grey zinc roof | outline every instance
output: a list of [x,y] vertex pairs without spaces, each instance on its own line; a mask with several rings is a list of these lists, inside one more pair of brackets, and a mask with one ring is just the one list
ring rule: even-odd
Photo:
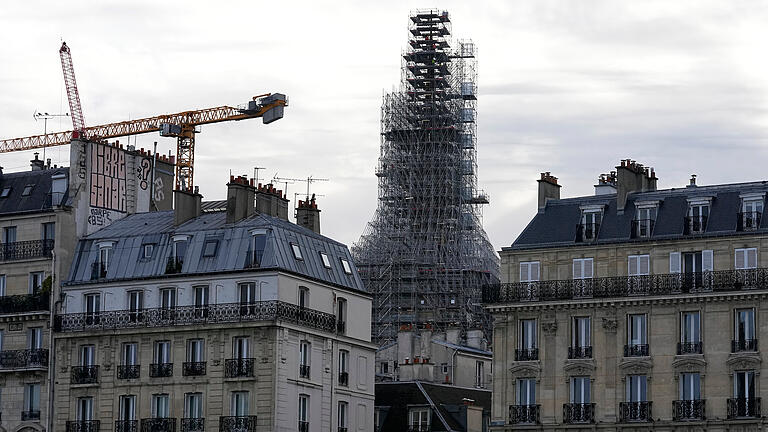
[[[10,187],[10,194],[5,198],[0,198],[0,214],[12,214],[48,211],[52,209],[51,204],[51,176],[62,173],[68,175],[69,168],[63,167],[62,168],[48,169],[33,171],[28,171],[0,174],[0,192],[6,188]],[[33,186],[28,196],[22,196],[23,191],[28,184]],[[63,202],[66,202],[66,195]]]
[[[757,182],[678,188],[629,194],[623,214],[618,214],[616,195],[587,196],[548,201],[544,209],[536,214],[511,246],[502,249],[507,250],[515,250],[576,245],[584,245],[576,242],[577,226],[580,222],[581,207],[591,205],[604,205],[603,216],[596,241],[587,244],[652,241],[654,240],[683,238],[684,220],[688,210],[688,199],[700,197],[713,197],[705,233],[696,236],[717,236],[742,234],[736,231],[737,213],[741,211],[741,194],[750,193],[768,193],[768,181]],[[630,239],[632,222],[635,217],[637,201],[660,201],[654,228],[650,238]],[[768,231],[768,222],[763,217],[758,232]]]
[[[358,275],[347,246],[297,225],[278,218],[257,214],[233,224],[226,224],[226,212],[205,213],[178,226],[174,226],[174,211],[162,211],[130,215],[79,241],[67,284],[71,285],[91,282],[92,266],[98,259],[100,243],[110,240],[114,243],[106,280],[126,280],[142,278],[165,277],[166,263],[172,252],[172,238],[176,235],[189,235],[190,239],[180,275],[251,270],[246,265],[247,255],[251,248],[252,229],[267,229],[267,240],[260,268],[283,270],[328,283],[365,292],[364,286]],[[214,257],[203,257],[204,242],[210,239],[219,240]],[[141,256],[144,244],[154,244],[152,257],[146,260]],[[295,260],[291,247],[292,242],[301,248],[303,260]],[[342,268],[340,259],[346,259],[354,271],[348,276]],[[331,261],[331,269],[324,268],[320,252],[326,253]]]

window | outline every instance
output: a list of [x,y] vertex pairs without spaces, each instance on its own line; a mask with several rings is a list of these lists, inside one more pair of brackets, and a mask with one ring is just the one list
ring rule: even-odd
[[755,372],[751,369],[746,371],[739,371],[734,374],[734,397],[738,399],[751,399],[757,396],[755,388]]
[[173,244],[172,253],[177,262],[183,262],[186,252],[188,243],[186,239],[182,239],[174,240]]
[[448,374],[449,372],[449,367],[448,363],[441,363],[441,370],[443,374]]
[[341,401],[338,404],[338,426],[339,430],[344,429],[345,431],[348,427],[348,403]]
[[646,238],[652,235],[654,225],[657,213],[657,207],[653,206],[654,207],[646,207],[638,208],[633,234],[637,237],[642,238]]
[[680,400],[689,401],[701,399],[700,388],[700,373],[681,373],[680,378],[680,384],[679,394]]
[[4,297],[6,294],[6,275],[0,275],[0,297]]
[[643,346],[647,344],[647,325],[646,320],[647,316],[644,314],[632,314],[628,315],[627,340],[627,344],[630,346]]
[[202,404],[203,402],[202,393],[197,392],[193,393],[186,393],[185,396],[185,403],[184,401],[185,412],[184,414],[186,418],[198,419],[203,417],[203,409]]
[[156,341],[154,347],[154,362],[157,364],[164,364],[171,363],[171,349],[170,351],[171,345],[170,341]]
[[536,405],[536,384],[534,378],[522,378],[517,380],[517,404],[525,406],[532,405]]
[[41,239],[45,241],[55,241],[55,223],[51,222],[49,223],[45,223],[41,224]]
[[98,324],[99,320],[100,306],[100,293],[92,293],[84,295],[85,311],[85,318],[86,324]]
[[298,412],[299,430],[304,432],[308,430],[309,416],[309,395],[303,394],[299,394]]
[[134,290],[128,292],[128,299],[129,319],[131,322],[135,322],[140,321],[143,317],[141,312],[144,307],[144,292],[140,290]]
[[696,311],[681,312],[680,331],[680,345],[677,351],[677,355],[684,354],[698,354],[702,353],[701,339],[700,312]]
[[247,416],[249,412],[249,391],[233,391],[231,397],[231,416]]
[[80,348],[80,366],[85,367],[89,367],[95,364],[95,345],[82,345]]
[[42,328],[38,327],[28,328],[27,340],[28,344],[28,349],[33,350],[38,349],[42,349],[43,345],[43,337]]
[[484,376],[484,362],[482,361],[476,361],[475,381],[475,386],[479,388],[483,388],[485,387]]
[[30,413],[38,413],[38,417],[39,419],[40,405],[40,383],[31,383],[25,385],[24,398],[24,411]]
[[219,241],[214,239],[212,240],[206,240],[204,244],[203,253],[203,257],[214,257],[216,254],[218,246]]
[[349,356],[349,352],[345,350],[339,350],[339,384],[346,386],[348,385]]
[[598,233],[601,221],[602,211],[596,210],[584,210],[582,214],[580,232],[581,230],[581,240],[593,240],[597,238],[597,233]]
[[12,188],[9,186],[2,189],[2,192],[0,192],[0,198],[7,198],[10,194]]
[[252,265],[257,267],[261,265],[266,245],[266,239],[267,237],[266,232],[259,232],[253,234],[252,246],[253,254],[252,261]]
[[164,288],[160,290],[160,305],[162,309],[172,309],[176,307],[177,301],[177,292],[176,288]]
[[319,252],[322,262],[325,268],[330,269],[331,267],[331,263],[329,258],[327,254],[323,252]]
[[349,261],[343,258],[341,258],[340,261],[342,265],[343,270],[345,274],[350,275],[352,274],[352,270]]
[[573,259],[573,279],[591,279],[593,276],[593,258],[584,258],[580,259]]
[[255,304],[258,300],[256,283],[251,282],[246,283],[241,283],[238,285],[239,289],[239,293],[240,311],[241,315],[249,315],[257,313]]
[[753,269],[757,268],[757,248],[745,248],[743,249],[735,249],[735,269]]
[[142,258],[146,260],[147,259],[151,259],[154,251],[154,244],[143,244],[142,247]]
[[529,319],[525,320],[520,320],[520,333],[519,348],[528,350],[533,349],[537,347],[536,320],[534,319]]
[[647,375],[628,375],[626,382],[626,402],[647,402]]
[[745,344],[749,344],[756,339],[755,324],[755,314],[754,309],[749,308],[747,309],[737,309],[735,312],[735,332],[734,337],[735,341]]
[[34,185],[25,185],[21,196],[27,196],[31,195],[31,193],[34,187]]
[[249,337],[235,337],[233,340],[233,357],[236,359],[244,359],[249,358]]
[[570,402],[573,404],[588,404],[591,400],[591,381],[589,377],[582,376],[580,377],[572,377],[570,381]]
[[128,343],[124,343],[122,351],[122,359],[123,365],[130,366],[137,365],[137,361],[138,357],[137,352],[137,343],[133,342]]
[[3,233],[3,243],[8,244],[15,243],[16,241],[17,226],[10,226],[9,227],[5,227]]
[[338,333],[344,334],[345,333],[347,317],[347,300],[343,298],[339,298],[337,302],[337,329]]
[[649,255],[632,255],[628,257],[628,276],[648,275],[650,272],[650,262]]
[[575,348],[586,348],[591,346],[591,317],[574,317],[572,321],[572,329],[571,346]]
[[293,252],[293,254],[296,260],[303,260],[303,257],[299,245],[295,244],[296,243],[291,243],[291,247]]
[[119,421],[127,422],[134,421],[136,417],[136,395],[121,395],[119,401]]
[[198,318],[204,318],[208,316],[208,311],[207,307],[209,303],[209,287],[204,285],[193,287],[194,291],[194,296],[195,316]]
[[540,262],[520,262],[520,282],[529,282],[538,281],[540,276]]
[[411,408],[409,411],[409,416],[410,424],[412,429],[418,431],[430,430],[429,428],[431,417],[430,408]]
[[187,362],[191,362],[198,363],[204,361],[204,339],[190,339],[187,343]]
[[151,416],[154,418],[168,418],[170,415],[169,394],[153,394],[151,401]]
[[33,272],[29,274],[29,294],[39,294],[42,288],[42,284],[45,276],[45,272]]
[[761,216],[763,209],[763,198],[744,198],[742,205],[742,212],[739,218],[737,227],[739,231],[745,231],[754,230],[760,227]]
[[303,341],[300,343],[299,358],[299,373],[300,377],[305,378],[309,378],[310,376],[311,344],[307,341]]
[[688,210],[688,214],[686,226],[687,233],[685,234],[700,233],[705,232],[709,213],[709,203],[691,203]]
[[91,421],[93,418],[93,397],[82,397],[77,399],[77,406],[76,419],[79,421]]
[[99,261],[104,269],[108,269],[111,256],[112,252],[112,246],[103,246],[99,248]]
[[307,308],[310,306],[309,299],[309,289],[306,287],[299,287],[299,307],[302,308]]

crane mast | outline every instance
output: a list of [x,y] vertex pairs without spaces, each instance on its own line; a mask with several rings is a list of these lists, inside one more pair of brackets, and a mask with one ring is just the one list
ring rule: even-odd
[[79,96],[70,49],[64,41],[59,51],[68,100],[73,126],[72,138],[84,138],[85,122]]

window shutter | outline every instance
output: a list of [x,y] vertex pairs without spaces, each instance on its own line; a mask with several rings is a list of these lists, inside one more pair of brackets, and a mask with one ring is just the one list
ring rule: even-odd
[[638,256],[629,256],[628,261],[628,273],[631,277],[638,274]]
[[711,250],[703,250],[702,253],[702,271],[712,271],[714,270],[713,265],[713,251]]
[[589,279],[593,277],[593,260],[594,259],[590,258],[584,260],[583,273],[583,277]]
[[639,274],[644,275],[648,275],[649,273],[649,256],[647,255],[643,255],[639,257],[638,264]]
[[747,249],[746,254],[746,260],[747,268],[757,268],[757,251],[756,247],[751,249]]
[[746,261],[745,250],[743,249],[736,249],[735,252],[735,268],[738,269],[744,269],[745,267]]
[[538,262],[532,262],[530,268],[530,280],[533,281],[539,281],[540,277],[540,270],[539,272],[540,263]]
[[529,280],[529,263],[521,263],[520,266],[520,280],[521,282],[525,282]]
[[573,262],[573,279],[581,279],[584,277],[583,272],[583,264],[584,264],[583,260],[579,259],[574,259]]
[[670,261],[670,273],[680,273],[681,271],[681,256],[680,252],[671,252],[669,257]]

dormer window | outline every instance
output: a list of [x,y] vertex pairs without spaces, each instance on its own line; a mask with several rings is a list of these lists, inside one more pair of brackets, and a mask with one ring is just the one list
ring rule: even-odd
[[154,244],[153,244],[147,243],[149,244],[143,244],[142,247],[142,258],[145,259],[151,259],[153,254],[154,248]]
[[690,201],[684,228],[684,234],[688,235],[692,234],[705,233],[710,209],[710,200],[697,200],[695,201]]
[[737,231],[751,231],[759,228],[764,204],[763,196],[761,195],[742,195],[742,201],[741,212],[739,213],[737,223]]
[[631,238],[649,238],[652,234],[658,209],[658,203],[654,202],[645,202],[643,203],[636,203],[637,209],[635,218],[632,222],[632,227]]
[[590,206],[582,208],[581,222],[578,226],[577,231],[577,236],[576,241],[579,242],[592,241],[596,240],[602,218],[602,206]]
[[303,258],[301,250],[298,244],[292,243],[291,242],[291,246],[293,253],[293,254],[296,260],[303,260]]

